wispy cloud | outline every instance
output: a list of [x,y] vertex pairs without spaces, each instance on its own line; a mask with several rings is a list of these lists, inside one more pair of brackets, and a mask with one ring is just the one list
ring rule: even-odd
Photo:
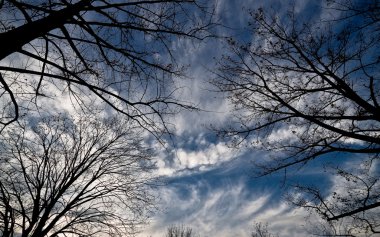
[[296,236],[301,233],[299,236],[304,236],[306,230],[301,226],[305,213],[301,211],[296,211],[286,203],[280,200],[279,196],[273,194],[273,190],[267,189],[260,185],[256,187],[245,179],[222,178],[222,180],[217,181],[204,177],[204,179],[183,182],[179,181],[171,184],[167,187],[161,190],[163,212],[157,216],[148,228],[139,236],[151,236],[155,237],[164,236],[167,227],[176,224],[183,224],[192,228],[202,236],[219,236],[223,237],[234,236],[248,236],[252,230],[254,222],[258,222],[269,223],[272,233],[281,233],[281,236]]

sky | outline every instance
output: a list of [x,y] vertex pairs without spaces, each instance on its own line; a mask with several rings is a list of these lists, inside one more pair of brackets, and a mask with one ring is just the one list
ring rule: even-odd
[[[215,76],[211,72],[217,67],[213,58],[219,58],[226,52],[227,46],[222,40],[209,39],[205,41],[196,43],[183,39],[173,42],[173,47],[180,57],[180,63],[190,66],[187,72],[192,78],[182,82],[181,98],[191,101],[203,109],[199,112],[185,111],[177,115],[173,122],[176,128],[174,143],[170,143],[169,148],[163,149],[158,145],[156,150],[161,150],[156,156],[157,174],[165,184],[157,189],[160,197],[158,204],[159,211],[152,215],[150,222],[138,237],[150,236],[154,237],[165,236],[166,228],[173,225],[182,225],[190,227],[201,236],[249,236],[255,223],[268,223],[270,231],[281,236],[307,236],[310,230],[307,223],[312,219],[305,210],[294,208],[284,199],[291,185],[297,183],[307,183],[318,185],[327,191],[334,189],[338,185],[332,177],[316,167],[320,167],[329,157],[310,163],[300,170],[289,170],[286,178],[282,172],[259,178],[254,177],[255,168],[253,162],[268,158],[268,152],[250,146],[234,149],[217,137],[211,127],[218,127],[232,119],[230,113],[231,105],[222,94],[217,93],[209,82]],[[254,42],[255,36],[244,31],[249,19],[248,9],[254,10],[260,8],[269,9],[281,18],[292,6],[298,15],[312,20],[330,17],[317,0],[284,1],[230,0],[218,0],[215,17],[226,26],[218,29],[219,35],[231,35],[245,42]],[[287,136],[286,131],[275,136]]]
[[[296,208],[285,200],[294,184],[312,185],[320,188],[328,194],[340,186],[341,180],[325,171],[326,163],[332,166],[337,162],[346,168],[355,167],[359,161],[357,157],[345,155],[337,159],[336,155],[320,157],[301,168],[289,168],[286,174],[282,171],[258,178],[254,175],[256,171],[255,162],[268,159],[273,155],[278,155],[247,144],[237,148],[231,148],[228,142],[218,137],[213,129],[222,127],[233,119],[232,106],[225,96],[217,91],[210,82],[215,76],[214,72],[217,67],[217,60],[221,60],[222,55],[227,54],[228,44],[220,37],[199,41],[183,38],[174,40],[170,46],[173,54],[179,65],[187,65],[186,73],[189,77],[176,80],[176,86],[181,89],[177,91],[177,95],[181,100],[190,102],[198,107],[199,111],[181,111],[168,121],[175,126],[174,134],[165,145],[154,139],[148,139],[147,144],[155,150],[154,160],[156,168],[153,172],[160,185],[151,188],[157,197],[157,210],[151,213],[149,221],[141,230],[137,237],[164,237],[168,227],[175,225],[183,225],[191,228],[202,237],[241,237],[249,236],[256,223],[268,224],[269,231],[282,237],[310,236],[310,222],[317,222],[317,217],[302,209]],[[289,9],[293,9],[299,19],[304,19],[310,23],[335,16],[322,5],[320,0],[216,0],[215,17],[222,25],[215,29],[218,36],[231,36],[242,42],[258,44],[253,33],[248,33],[247,26],[251,18],[248,11],[262,8],[276,14],[280,19],[288,13]],[[52,108],[56,106],[68,113],[72,113],[68,97],[63,97],[54,101],[46,99],[46,107]],[[272,134],[268,139],[288,138],[291,131],[284,129]],[[56,94],[62,88],[58,88]]]

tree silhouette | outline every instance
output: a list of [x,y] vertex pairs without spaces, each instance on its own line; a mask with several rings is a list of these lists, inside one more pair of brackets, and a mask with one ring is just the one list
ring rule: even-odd
[[194,237],[199,235],[196,235],[192,228],[183,226],[184,225],[179,225],[181,226],[171,226],[167,228],[167,230],[166,237]]
[[[271,160],[256,163],[260,169],[259,176],[296,166],[301,167],[311,160],[323,155],[353,153],[362,157],[363,162],[372,162],[376,168],[380,150],[380,86],[379,69],[380,59],[379,2],[375,0],[353,2],[353,1],[341,0],[337,1],[327,1],[330,13],[336,18],[322,19],[318,22],[298,16],[293,9],[287,16],[282,18],[263,9],[251,12],[253,21],[249,25],[250,29],[249,33],[254,35],[254,43],[241,43],[233,39],[229,40],[231,54],[225,56],[221,61],[217,76],[213,82],[221,91],[226,93],[233,105],[236,118],[229,128],[219,131],[221,135],[234,139],[232,145],[237,147],[241,144],[265,148],[275,154]],[[345,207],[334,211],[327,219],[336,220],[368,211],[379,206],[378,184],[371,191],[375,198],[370,198],[365,202],[355,202],[355,198],[351,196]],[[331,206],[343,207],[339,204],[342,200],[335,199]],[[379,173],[371,173],[373,179],[378,180]],[[366,184],[372,184],[364,182],[362,188],[366,191]],[[322,202],[323,196],[318,201]]]
[[341,236],[346,233],[349,236],[371,236],[380,233],[379,209],[378,211],[379,203],[378,202],[380,195],[380,187],[379,178],[374,164],[367,162],[349,170],[338,167],[331,170],[336,173],[337,182],[331,193],[327,194],[322,190],[316,187],[309,186],[297,185],[293,188],[293,193],[289,195],[288,200],[296,206],[305,208],[318,214],[326,221],[326,228],[315,232],[328,233],[332,236]]
[[28,1],[6,0],[1,2],[0,17],[0,82],[2,115],[0,120],[1,124],[5,126],[15,121],[24,114],[32,110],[36,111],[44,109],[44,103],[38,100],[56,98],[62,94],[67,95],[73,105],[85,110],[91,107],[95,96],[111,108],[156,134],[167,129],[163,123],[165,114],[174,112],[179,108],[194,108],[189,104],[175,98],[176,87],[171,78],[183,76],[183,68],[175,60],[172,44],[173,40],[180,38],[202,39],[210,35],[206,30],[213,24],[209,21],[212,15],[195,0],[176,0],[120,1],[102,0]]
[[0,158],[0,231],[3,237],[14,236],[125,236],[134,233],[139,225],[144,222],[147,211],[153,207],[153,197],[150,191],[150,151],[143,146],[133,128],[115,119],[109,119],[102,122],[99,118],[91,118],[87,117],[73,120],[61,117],[52,117],[39,122],[32,129],[12,125],[1,135]]
[[254,224],[254,230],[251,234],[251,237],[278,237],[278,235],[275,235],[271,233],[268,229],[268,224],[264,224],[259,222]]

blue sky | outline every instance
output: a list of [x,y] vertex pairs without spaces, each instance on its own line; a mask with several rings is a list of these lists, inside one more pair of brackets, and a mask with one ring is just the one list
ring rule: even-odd
[[[257,148],[244,146],[239,149],[231,149],[225,142],[218,139],[210,128],[212,126],[221,126],[232,119],[229,112],[232,105],[208,83],[215,76],[209,71],[216,67],[213,57],[218,58],[225,53],[227,45],[222,41],[212,39],[196,43],[184,39],[172,43],[173,47],[180,56],[180,63],[191,66],[187,69],[191,79],[181,82],[181,99],[192,101],[205,111],[198,112],[183,112],[177,115],[173,122],[176,128],[175,140],[166,150],[157,145],[157,149],[162,151],[157,153],[157,173],[166,185],[156,190],[160,194],[159,211],[153,215],[150,223],[139,236],[164,236],[167,227],[173,225],[183,225],[191,227],[202,236],[249,236],[255,222],[268,223],[271,231],[282,236],[308,236],[307,219],[308,213],[304,210],[294,208],[283,199],[289,186],[296,183],[306,183],[319,186],[328,192],[336,185],[335,179],[323,171],[322,164],[327,161],[334,161],[336,157],[324,157],[300,169],[288,170],[286,180],[282,172],[260,178],[254,178],[254,161],[266,159],[270,154]],[[228,28],[218,28],[219,35],[232,35],[245,42],[254,41],[255,35],[246,33],[245,28],[250,18],[247,10],[262,7],[273,12],[281,18],[292,7],[301,18],[310,21],[332,17],[320,5],[320,1],[312,0],[286,1],[218,0],[216,15]],[[274,136],[287,136],[287,130]],[[339,162],[344,163],[347,157],[341,157]]]

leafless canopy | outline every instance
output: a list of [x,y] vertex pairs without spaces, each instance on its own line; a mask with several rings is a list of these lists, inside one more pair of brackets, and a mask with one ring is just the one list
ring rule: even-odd
[[182,225],[176,226],[174,225],[167,228],[167,230],[166,237],[195,237],[199,235],[196,235],[192,228],[188,227],[186,227]]
[[[349,170],[338,168],[332,170],[336,172],[336,178],[340,183],[332,189],[332,193],[326,195],[326,191],[312,186],[306,186],[298,185],[292,190],[293,194],[289,194],[288,198],[290,202],[299,207],[305,208],[312,212],[316,213],[328,222],[318,230],[313,231],[316,233],[325,234],[320,236],[375,236],[380,234],[379,206],[380,192],[380,180],[376,168],[373,164],[368,163],[365,165],[359,166]],[[314,226],[314,229],[318,229],[318,226]]]
[[[230,39],[232,54],[222,59],[218,78],[214,82],[222,91],[227,93],[237,112],[237,126],[232,126],[230,130],[226,130],[224,134],[246,138],[256,136],[263,138],[281,129],[289,131],[288,137],[269,142],[270,148],[289,152],[291,156],[279,161],[274,167],[268,167],[269,172],[306,161],[320,155],[336,152],[364,153],[377,155],[380,151],[380,108],[379,104],[380,88],[379,68],[380,60],[379,54],[380,44],[378,40],[380,21],[360,15],[334,21],[323,21],[313,26],[303,23],[291,12],[284,24],[276,17],[270,18],[262,11],[252,12],[252,31],[255,35],[255,43],[242,45]],[[363,10],[373,11],[372,5],[363,4]],[[378,4],[376,9],[379,14]]]
[[251,237],[278,237],[278,236],[271,233],[268,229],[268,224],[259,223],[255,223],[254,225],[254,229],[252,233],[251,232]]
[[41,0],[31,1],[5,0],[0,3],[0,73],[1,125],[8,125],[30,110],[41,110],[44,106],[38,100],[55,98],[62,94],[70,98],[71,103],[85,110],[93,104],[94,97],[98,99],[114,110],[137,122],[143,127],[153,132],[165,130],[163,119],[164,114],[173,112],[179,108],[193,108],[189,104],[177,100],[174,95],[176,88],[170,79],[174,76],[182,76],[183,68],[174,59],[172,41],[181,37],[201,40],[209,35],[206,31],[211,24],[209,12],[194,0],[150,0],[146,1],[118,0]]
[[147,212],[153,205],[149,184],[150,180],[149,170],[151,166],[149,150],[143,147],[139,137],[127,127],[116,120],[109,120],[102,122],[89,118],[73,120],[60,117],[53,117],[40,122],[31,129],[22,129],[18,126],[8,132],[1,134],[0,154],[0,232],[3,237],[18,236],[32,237],[49,236],[126,236],[135,232],[137,226],[145,220]]
[[[373,165],[368,171],[369,180],[360,180],[363,176],[353,172],[345,172],[347,178],[350,174],[361,186],[361,191],[368,194],[370,198],[363,196],[359,203],[353,196],[344,204],[338,205],[342,200],[335,198],[332,205],[338,208],[325,214],[330,221],[364,212],[380,206],[379,199],[378,172],[371,172],[377,169],[380,150],[380,37],[380,4],[378,0],[358,1],[338,0],[327,2],[323,19],[307,18],[297,15],[293,9],[284,17],[269,13],[263,9],[251,12],[252,20],[249,25],[254,40],[250,43],[243,43],[233,39],[229,40],[231,53],[222,59],[214,83],[221,91],[226,93],[233,105],[236,118],[230,127],[219,132],[224,136],[235,139],[232,145],[246,144],[266,148],[275,154],[272,159],[258,163],[261,175],[296,166],[300,166],[317,157],[328,154],[355,154],[362,157],[363,162],[368,162]],[[326,196],[313,195],[320,203]]]

